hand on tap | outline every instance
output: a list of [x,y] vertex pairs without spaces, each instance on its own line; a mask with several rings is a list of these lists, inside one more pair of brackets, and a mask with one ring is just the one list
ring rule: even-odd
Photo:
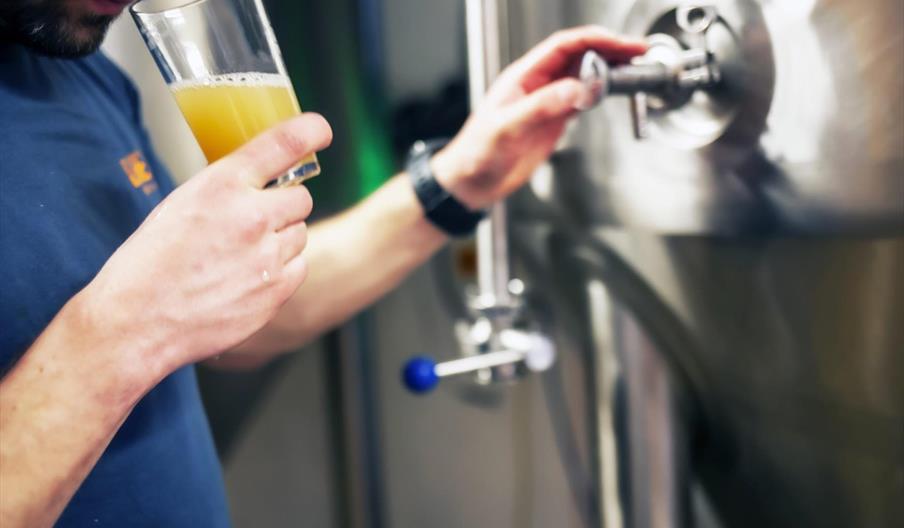
[[618,37],[597,26],[585,26],[555,33],[505,69],[492,86],[479,106],[453,141],[433,158],[432,167],[438,182],[462,203],[474,210],[481,209],[508,195],[523,185],[538,166],[550,156],[563,133],[567,122],[593,96],[580,81],[569,75],[569,71],[587,50],[595,50],[610,61],[621,62],[644,53],[648,46],[642,41]]

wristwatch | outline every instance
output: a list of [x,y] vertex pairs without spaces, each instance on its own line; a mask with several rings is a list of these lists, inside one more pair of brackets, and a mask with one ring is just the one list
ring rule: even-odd
[[408,174],[416,195],[424,210],[426,218],[434,225],[447,234],[454,237],[466,237],[472,235],[481,220],[485,217],[485,211],[472,211],[458,201],[438,183],[432,172],[430,161],[433,155],[444,147],[450,141],[446,140],[433,140],[429,141],[419,141],[412,146],[406,166]]

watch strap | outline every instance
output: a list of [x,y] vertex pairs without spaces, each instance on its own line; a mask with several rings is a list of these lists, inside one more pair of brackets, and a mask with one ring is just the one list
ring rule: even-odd
[[434,140],[430,141],[419,141],[413,146],[408,158],[407,171],[416,195],[421,204],[427,219],[438,228],[449,235],[455,237],[466,237],[472,235],[479,223],[485,216],[484,211],[472,211],[458,201],[439,184],[433,174],[430,164],[431,157],[447,144],[448,140]]

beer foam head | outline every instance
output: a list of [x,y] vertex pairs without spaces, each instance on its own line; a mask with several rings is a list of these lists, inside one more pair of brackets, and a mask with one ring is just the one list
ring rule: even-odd
[[168,85],[173,91],[194,88],[221,86],[254,87],[258,86],[275,87],[291,87],[290,81],[286,76],[279,74],[252,72],[245,72],[241,73],[234,73],[210,76],[203,79],[180,81]]

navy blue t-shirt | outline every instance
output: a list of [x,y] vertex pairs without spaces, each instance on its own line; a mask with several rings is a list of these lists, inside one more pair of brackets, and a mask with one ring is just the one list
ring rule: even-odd
[[[173,187],[170,177],[153,152],[141,122],[136,90],[118,68],[100,53],[76,61],[41,57],[19,46],[0,44],[0,277],[0,376],[8,372],[64,304],[93,278],[104,263]],[[58,527],[221,527],[230,525],[221,474],[192,366],[170,375],[137,405],[60,518]]]

